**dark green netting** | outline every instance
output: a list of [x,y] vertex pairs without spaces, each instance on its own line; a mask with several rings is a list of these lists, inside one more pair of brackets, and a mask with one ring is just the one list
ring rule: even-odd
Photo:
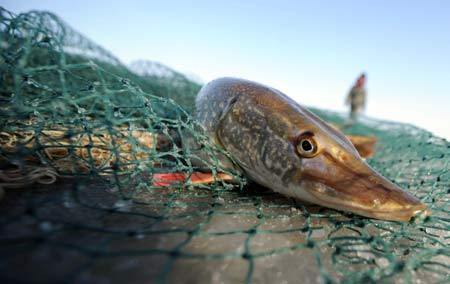
[[[180,75],[175,79],[136,75],[108,52],[76,32],[51,13],[31,12],[15,16],[2,8],[0,23],[0,143],[0,180],[3,197],[0,201],[0,278],[3,282],[128,282],[137,283],[161,281],[178,282],[266,282],[270,283],[329,282],[447,282],[450,274],[450,201],[450,143],[414,126],[363,118],[345,131],[351,134],[375,135],[378,140],[375,156],[368,161],[377,170],[418,197],[432,209],[432,215],[424,219],[403,223],[374,220],[303,203],[279,195],[255,185],[246,185],[245,178],[234,176],[238,184],[217,181],[209,185],[195,186],[188,181],[169,187],[153,186],[154,174],[160,172],[184,172],[188,174],[198,170],[194,162],[201,151],[210,171],[231,173],[220,167],[215,158],[221,150],[211,145],[191,116],[194,97],[200,86]],[[345,118],[337,114],[315,110],[322,117],[338,125],[345,125]],[[182,142],[187,139],[198,141],[195,149]]]

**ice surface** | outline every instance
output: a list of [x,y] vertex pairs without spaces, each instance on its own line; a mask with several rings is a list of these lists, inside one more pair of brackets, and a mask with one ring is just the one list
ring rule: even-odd
[[[373,273],[379,277],[393,270],[398,260],[407,263],[415,254],[414,246],[425,245],[432,247],[434,242],[448,243],[448,236],[437,225],[409,235],[401,234],[406,225],[391,222],[375,221],[359,227],[353,222],[360,217],[348,217],[337,212],[315,206],[303,204],[263,190],[244,192],[235,191],[214,193],[206,190],[177,192],[177,199],[171,203],[171,190],[165,190],[143,193],[131,200],[125,200],[95,185],[81,188],[75,195],[69,194],[72,187],[69,183],[46,187],[47,191],[30,191],[36,204],[31,208],[23,200],[26,193],[8,192],[1,211],[4,224],[0,241],[1,247],[0,274],[12,281],[64,281],[71,278],[76,283],[147,283],[159,280],[175,283],[231,283],[247,281],[258,283],[298,283],[300,279],[304,283],[320,283],[330,279],[336,281],[348,279],[360,273]],[[389,279],[401,284],[407,276],[418,283],[441,278],[443,276],[422,268],[414,272],[397,273]],[[440,255],[431,260],[440,263],[448,263],[448,256]],[[77,205],[64,206],[67,200]]]

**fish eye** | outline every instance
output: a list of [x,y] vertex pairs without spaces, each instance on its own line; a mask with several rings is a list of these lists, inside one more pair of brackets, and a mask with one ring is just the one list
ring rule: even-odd
[[310,158],[316,155],[318,151],[318,149],[317,144],[314,138],[312,133],[307,132],[299,136],[297,140],[298,142],[296,147],[297,149],[298,154],[302,156],[303,157]]

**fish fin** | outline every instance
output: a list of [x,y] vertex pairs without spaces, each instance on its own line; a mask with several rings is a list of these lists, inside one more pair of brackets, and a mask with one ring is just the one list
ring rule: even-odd
[[377,141],[376,137],[372,136],[365,136],[351,135],[347,135],[347,137],[357,150],[361,157],[364,158],[368,158],[374,155],[375,151],[375,146]]

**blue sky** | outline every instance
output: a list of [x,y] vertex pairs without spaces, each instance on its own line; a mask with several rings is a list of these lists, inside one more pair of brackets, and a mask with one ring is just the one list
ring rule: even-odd
[[181,71],[195,73],[205,81],[224,76],[242,77],[267,84],[281,90],[302,104],[340,111],[345,110],[344,98],[351,85],[361,71],[367,72],[369,98],[367,112],[369,116],[414,124],[427,129],[442,137],[450,138],[450,1],[379,1],[232,1],[90,1],[0,0],[0,5],[14,12],[27,11],[31,9],[48,10],[57,14],[80,32],[112,52],[126,63],[138,59],[149,59],[159,61]]

